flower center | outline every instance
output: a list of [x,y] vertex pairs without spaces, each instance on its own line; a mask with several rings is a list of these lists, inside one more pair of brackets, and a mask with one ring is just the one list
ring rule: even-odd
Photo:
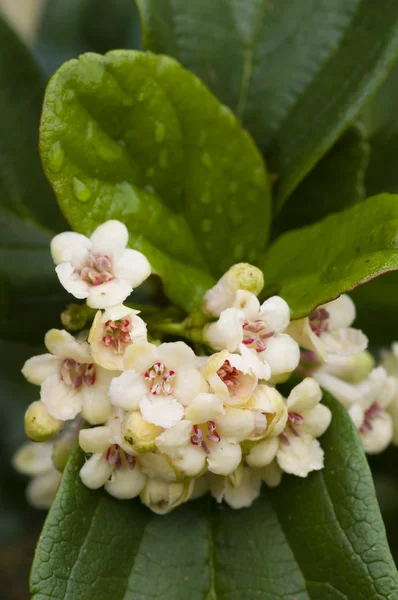
[[227,387],[229,391],[233,392],[237,390],[239,386],[239,377],[240,373],[236,367],[231,366],[230,362],[227,359],[223,364],[218,370],[217,373],[220,378]]
[[266,349],[266,345],[265,340],[273,336],[275,332],[273,331],[267,331],[267,327],[263,320],[258,320],[250,322],[245,322],[242,326],[244,339],[242,343],[258,352],[262,352]]
[[293,435],[298,438],[300,435],[296,427],[301,425],[304,420],[301,414],[294,412],[288,412],[288,419],[284,430],[279,436],[280,441],[285,445],[289,445],[290,443],[289,439],[289,435]]
[[118,470],[119,470],[123,467],[128,467],[131,471],[135,466],[136,462],[136,458],[126,453],[122,450],[118,444],[114,444],[107,449],[106,456],[106,460]]
[[79,363],[72,359],[64,359],[61,369],[61,380],[67,385],[72,387],[73,389],[78,390],[83,385],[91,386],[95,383],[96,377],[95,367],[94,364]]
[[328,321],[329,317],[329,312],[324,308],[317,308],[310,314],[309,319],[311,329],[319,338],[322,333],[328,332],[329,327]]
[[218,443],[221,439],[219,435],[216,430],[216,425],[214,421],[208,421],[206,430],[204,432],[203,426],[193,425],[193,434],[191,437],[191,443],[196,446],[201,446],[207,454],[211,453],[207,441]]
[[146,372],[144,376],[146,380],[150,383],[150,392],[155,395],[161,394],[170,395],[172,392],[172,381],[175,376],[175,371],[168,369],[163,363],[157,362]]
[[114,321],[110,320],[106,321],[104,330],[105,336],[101,339],[105,346],[110,348],[117,354],[123,354],[126,346],[132,343],[131,334],[132,324],[129,318],[125,318]]
[[106,256],[101,256],[90,251],[85,266],[78,272],[82,280],[93,286],[97,286],[112,280],[113,278],[111,271],[112,264],[110,259]]
[[378,402],[374,402],[365,412],[364,420],[359,430],[362,433],[366,433],[372,430],[373,426],[372,421],[380,415],[382,411],[382,409]]

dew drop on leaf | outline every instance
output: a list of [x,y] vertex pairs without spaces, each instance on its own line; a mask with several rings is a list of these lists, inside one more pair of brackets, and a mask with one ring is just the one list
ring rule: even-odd
[[213,163],[210,155],[208,152],[204,152],[201,157],[202,164],[205,166],[209,168],[212,167]]
[[86,202],[90,199],[91,195],[91,191],[87,185],[85,184],[80,180],[76,178],[73,178],[73,180],[74,192],[77,199],[81,202]]
[[211,197],[208,191],[205,191],[201,196],[201,202],[204,204],[209,204],[211,201]]
[[163,139],[164,141],[165,133],[165,126],[164,124],[160,122],[156,122],[155,127],[155,139],[157,143],[162,143]]
[[204,219],[201,223],[201,228],[204,233],[207,233],[211,231],[212,227],[212,223],[210,219]]
[[65,153],[60,141],[56,141],[51,147],[48,157],[49,167],[54,173],[58,173],[61,169],[63,164]]

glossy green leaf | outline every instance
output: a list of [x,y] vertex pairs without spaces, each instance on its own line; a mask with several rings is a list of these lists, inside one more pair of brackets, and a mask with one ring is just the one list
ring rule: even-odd
[[278,489],[263,493],[250,509],[235,511],[224,507],[217,507],[208,499],[187,504],[166,516],[155,516],[137,502],[119,502],[102,491],[90,491],[81,484],[78,473],[85,458],[77,448],[72,455],[40,538],[31,575],[31,590],[34,600],[71,600],[77,598],[140,600],[148,598],[173,600],[246,599],[283,600],[394,599],[398,583],[397,573],[389,551],[369,469],[356,432],[345,410],[329,396],[324,400],[333,412],[332,424],[322,441],[326,458],[324,470],[303,479],[286,476]]
[[291,308],[293,318],[300,318],[309,314],[315,307],[336,297],[386,272],[398,269],[398,197],[394,195],[383,194],[370,198],[344,211],[329,216],[318,223],[285,233],[273,243],[265,254],[261,263],[265,279],[265,293],[278,293],[286,300]]
[[75,230],[87,234],[106,219],[115,218],[122,220],[129,228],[131,245],[147,255],[155,271],[161,275],[169,298],[187,309],[196,306],[213,280],[210,273],[217,277],[239,260],[254,261],[267,240],[270,212],[270,199],[266,173],[262,159],[249,135],[241,130],[233,114],[214,97],[199,80],[170,58],[130,51],[114,51],[104,57],[90,53],[67,63],[54,75],[47,89],[41,127],[41,153],[46,173],[53,186],[63,212]]
[[317,222],[331,213],[339,211],[349,207],[364,199],[365,195],[364,181],[366,168],[368,164],[369,148],[364,127],[357,123],[348,129],[307,176],[293,193],[277,217],[273,227],[273,236],[277,237],[283,232]]
[[136,0],[140,10],[145,48],[173,56],[200,77],[221,100],[232,108],[265,152],[271,170],[280,176],[277,203],[279,209],[300,182],[353,119],[374,89],[381,83],[396,56],[398,37],[398,3],[394,0],[385,0],[382,8],[373,0],[329,0],[315,3],[310,0],[275,2],[264,0],[163,0]]
[[64,62],[72,58],[76,58],[82,53],[90,51],[103,53],[116,48],[140,48],[141,40],[139,19],[136,7],[133,0],[69,0],[47,0],[40,19],[37,36],[36,51],[40,61],[50,76]]

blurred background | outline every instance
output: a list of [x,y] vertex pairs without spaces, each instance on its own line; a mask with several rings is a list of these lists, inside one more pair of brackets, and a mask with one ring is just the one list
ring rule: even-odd
[[[11,459],[16,450],[25,440],[23,429],[23,416],[27,404],[37,399],[38,390],[26,383],[19,371],[25,359],[44,350],[40,345],[44,331],[50,327],[59,326],[58,317],[65,303],[65,296],[60,295],[50,300],[36,326],[32,318],[32,297],[25,304],[20,298],[14,324],[8,313],[0,311],[0,354],[0,412],[2,427],[0,439],[0,449],[2,458],[0,472],[0,580],[1,598],[8,600],[25,600],[29,598],[28,585],[28,576],[35,546],[46,512],[33,510],[25,501],[24,492],[27,479],[15,473],[11,465]],[[43,77],[43,84],[61,63],[86,51],[104,52],[114,48],[140,48],[140,36],[138,16],[132,0],[0,0],[0,13],[25,41],[40,66]],[[382,455],[370,459],[380,504],[382,510],[393,555],[398,562],[398,448],[391,448]],[[5,314],[13,326],[12,341],[8,340],[2,329]],[[370,334],[377,336],[377,315],[374,314],[375,331]],[[13,69],[13,56],[11,52],[7,59]],[[369,306],[363,304],[362,309],[368,316]],[[42,95],[41,90],[38,99],[38,114]],[[38,306],[42,306],[44,298],[40,296]],[[48,201],[55,207],[55,198]],[[33,144],[37,135],[33,131]],[[357,300],[361,308],[361,296]],[[0,301],[3,293],[0,289]]]

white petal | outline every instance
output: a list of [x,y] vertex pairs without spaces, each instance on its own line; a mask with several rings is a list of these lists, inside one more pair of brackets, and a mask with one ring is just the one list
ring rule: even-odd
[[102,256],[106,256],[112,260],[118,260],[122,255],[126,248],[128,241],[128,230],[124,224],[116,220],[111,220],[102,224],[95,230],[91,236],[92,250]]
[[211,452],[207,457],[208,467],[210,471],[218,475],[222,475],[226,476],[232,473],[239,466],[242,456],[241,448],[239,444],[235,444],[222,440],[218,441],[220,442],[211,445]]
[[70,293],[75,297],[79,299],[85,299],[89,296],[90,290],[90,286],[84,281],[80,277],[75,271],[73,267],[70,263],[62,263],[57,266],[55,270],[62,286]]
[[178,401],[173,398],[168,397],[152,396],[150,397],[146,396],[139,402],[139,407],[145,420],[166,429],[174,425],[184,417],[184,408]]
[[183,419],[161,433],[156,439],[156,444],[160,452],[164,453],[173,458],[180,456],[183,452],[185,446],[190,443],[190,439],[192,434],[192,424],[190,420]]
[[167,483],[160,481],[149,479],[140,497],[143,504],[144,504],[154,512],[161,515],[166,514],[181,504],[188,501],[191,497],[194,485],[193,481],[181,483]]
[[362,396],[357,387],[352,384],[347,383],[334,376],[324,372],[314,372],[313,376],[322,387],[324,389],[330,393],[347,408],[348,408],[354,404],[360,402]]
[[142,253],[132,249],[127,249],[115,263],[113,267],[113,273],[118,278],[126,281],[133,288],[135,288],[142,284],[151,274],[151,267],[149,262],[145,256]]
[[82,406],[82,397],[80,393],[72,390],[72,388],[66,385],[60,380],[58,375],[54,375],[47,378],[44,382],[41,388],[41,401],[47,409],[50,415],[56,419],[63,421],[74,419],[81,410]]
[[393,422],[390,414],[383,412],[371,422],[372,429],[364,433],[360,433],[360,435],[364,449],[367,454],[377,454],[385,450],[391,442],[393,437]]
[[13,466],[18,472],[32,476],[42,474],[54,468],[52,460],[53,443],[43,442],[44,443],[26,442],[14,455],[12,459]]
[[148,395],[148,386],[141,374],[131,371],[126,371],[121,375],[113,379],[110,385],[108,394],[113,405],[128,411],[137,410],[140,402],[144,396]]
[[79,433],[79,444],[83,451],[87,453],[103,453],[111,444],[110,437],[111,439],[111,431],[109,427],[105,426],[101,426],[88,429],[82,429]]
[[394,429],[394,433],[393,440],[394,445],[398,445],[398,396],[396,396],[390,404],[389,403],[388,410],[389,414],[391,414],[393,422]]
[[76,268],[81,268],[84,264],[87,258],[88,254],[92,247],[91,241],[83,235],[73,232],[65,232],[55,236],[51,242],[51,254],[55,264],[58,265],[62,263],[71,263],[72,266]]
[[133,469],[123,468],[119,470],[114,470],[111,479],[105,483],[105,490],[111,495],[119,500],[130,499],[134,498],[140,494],[146,484],[147,478],[141,471],[137,463]]
[[275,335],[268,340],[266,348],[260,355],[261,359],[265,361],[269,366],[273,375],[283,374],[292,372],[298,365],[300,361],[300,352],[298,344],[293,339],[290,335],[281,333]]
[[207,393],[209,388],[208,384],[199,370],[195,369],[180,369],[176,372],[173,384],[173,394],[184,406],[188,406],[197,395]]
[[240,344],[239,349],[242,356],[244,360],[252,372],[258,379],[262,379],[267,380],[271,377],[271,370],[269,364],[260,358],[256,351],[248,348],[244,344]]
[[320,338],[311,330],[309,318],[307,316],[306,318],[292,321],[289,325],[286,331],[299,345],[300,347],[314,352],[321,360],[325,360],[327,355],[324,345]]
[[200,446],[194,446],[190,444],[184,448],[184,452],[181,456],[174,459],[173,462],[177,469],[187,477],[194,477],[203,472],[206,466],[206,453]]
[[133,370],[140,373],[144,373],[158,360],[157,347],[153,344],[145,342],[140,343],[135,343],[126,350],[124,358],[124,365],[125,369]]
[[89,293],[87,297],[87,305],[93,308],[101,309],[111,307],[121,303],[132,293],[132,288],[127,281],[119,279],[114,279],[96,286],[91,286],[89,289]]
[[243,316],[245,321],[254,321],[259,319],[260,305],[258,298],[254,294],[249,291],[245,290],[237,290],[236,294],[234,299],[233,308],[239,309]]
[[348,295],[344,294],[338,298],[320,307],[326,309],[329,314],[328,324],[331,331],[339,328],[349,327],[355,320],[356,312],[354,303]]
[[44,355],[34,356],[26,361],[22,369],[22,373],[29,382],[33,384],[40,385],[44,382],[46,378],[52,375],[59,374],[61,365],[60,360],[50,354],[42,354]]
[[361,330],[350,328],[340,328],[336,330],[332,330],[329,332],[321,333],[320,338],[324,345],[327,352],[333,354],[337,354],[343,356],[348,356],[362,352],[367,348],[368,343],[368,339]]
[[278,486],[281,482],[283,473],[278,464],[276,460],[274,460],[268,465],[264,467],[258,471],[260,476],[262,480],[268,487],[273,488]]
[[227,349],[232,352],[236,350],[243,339],[243,332],[242,328],[243,318],[241,311],[235,308],[229,308],[222,312],[218,321],[209,325],[204,332],[204,336],[210,346],[217,350]]
[[243,471],[243,476],[239,485],[235,487],[227,483],[224,495],[224,501],[234,509],[239,509],[251,506],[254,501],[259,497],[261,490],[261,486],[262,482],[261,479],[257,473],[251,469],[245,468]]
[[96,384],[89,386],[82,386],[81,394],[82,396],[82,404],[81,415],[86,421],[92,425],[99,425],[104,423],[110,415],[112,411],[112,406],[106,390],[101,389],[101,387]]
[[114,465],[111,465],[106,459],[104,454],[93,454],[84,464],[80,471],[80,478],[85,486],[91,489],[97,489],[103,486],[109,479],[114,469]]
[[253,411],[236,408],[227,408],[224,414],[219,416],[216,420],[216,427],[218,432],[222,439],[233,442],[241,442],[247,439],[249,439],[255,428],[255,417]]
[[266,323],[268,331],[281,332],[285,330],[288,326],[290,321],[290,309],[285,300],[278,296],[273,296],[265,301],[260,308],[260,313],[258,318]]
[[71,334],[64,330],[51,329],[45,336],[45,344],[50,353],[61,359],[72,359],[79,363],[91,363],[92,359],[88,343],[84,342],[78,342]]
[[37,509],[45,509],[49,508],[55,495],[57,489],[62,476],[61,473],[54,468],[54,469],[33,478],[26,490],[27,499],[30,505]]
[[357,429],[359,430],[362,425],[364,421],[364,417],[365,417],[364,411],[360,405],[360,404],[356,403],[351,406],[348,411],[349,415]]
[[140,464],[143,473],[147,474],[150,479],[157,478],[163,481],[174,482],[176,479],[176,473],[169,461],[168,457],[153,452],[149,452],[140,456]]
[[261,468],[266,466],[271,463],[274,459],[278,450],[279,444],[278,437],[266,439],[253,446],[251,449],[245,460],[250,467],[257,468]]
[[194,368],[196,363],[196,359],[195,354],[191,348],[186,343],[179,341],[180,342],[164,343],[158,347],[157,352],[158,360],[166,365],[170,369],[176,370]]
[[195,424],[205,423],[208,421],[212,421],[225,412],[222,399],[214,394],[202,393],[193,399],[189,406],[186,408],[185,417]]
[[289,411],[300,413],[313,408],[319,403],[322,397],[322,392],[316,380],[310,377],[307,377],[290,392],[287,402],[287,407]]
[[318,404],[310,410],[302,412],[302,416],[304,420],[300,428],[300,432],[307,433],[316,438],[322,435],[326,431],[330,424],[332,416],[329,408],[321,404]]
[[289,436],[289,444],[287,445],[280,443],[277,455],[277,460],[279,465],[284,472],[296,475],[300,477],[306,477],[311,471],[323,469],[324,463],[324,453],[318,441],[307,434],[301,434],[300,437]]

